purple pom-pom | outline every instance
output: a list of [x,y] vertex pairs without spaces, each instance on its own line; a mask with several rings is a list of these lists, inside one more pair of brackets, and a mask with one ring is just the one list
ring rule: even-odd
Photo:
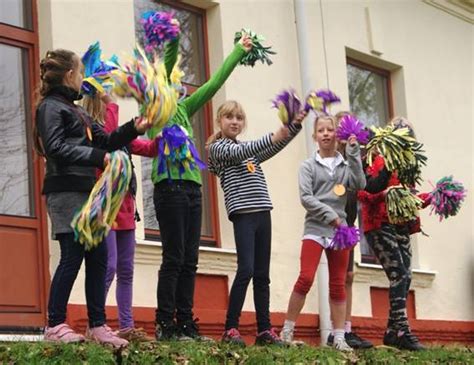
[[339,140],[347,140],[352,134],[356,136],[357,140],[360,144],[366,144],[369,139],[369,131],[365,129],[364,124],[360,122],[357,118],[351,115],[344,115],[342,118],[336,133]]
[[335,235],[328,247],[334,250],[338,250],[349,249],[355,246],[360,239],[360,234],[359,229],[355,227],[351,227],[344,225],[340,225],[335,231]]
[[166,42],[176,39],[180,31],[179,22],[174,17],[174,12],[157,12],[149,11],[142,14],[141,23],[143,24],[145,37],[145,48],[147,52],[151,52]]
[[279,110],[279,116],[283,123],[287,124],[292,122],[296,117],[301,110],[301,102],[296,93],[293,89],[285,90],[278,94],[272,102],[272,107],[273,107]]
[[316,91],[311,91],[307,97],[306,102],[304,107],[305,111],[313,110],[317,113],[322,112],[327,115],[327,107],[334,103],[340,102],[340,98],[336,94],[329,90],[320,90]]

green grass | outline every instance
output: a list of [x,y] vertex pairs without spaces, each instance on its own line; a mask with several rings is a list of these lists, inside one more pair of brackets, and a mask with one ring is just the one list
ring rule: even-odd
[[326,364],[332,365],[341,364],[474,364],[474,353],[472,348],[460,347],[430,347],[427,351],[414,353],[385,347],[356,352],[352,354],[343,354],[330,349],[305,346],[287,348],[265,347],[249,347],[242,349],[215,343],[177,343],[173,342],[163,343],[150,342],[130,345],[127,349],[117,350],[91,343],[72,345],[62,345],[43,343],[24,343],[0,343],[0,364],[10,365],[17,364],[94,364],[119,364],[123,365],[130,364],[173,364],[202,365],[222,364],[237,365],[243,364],[250,365],[283,364]]

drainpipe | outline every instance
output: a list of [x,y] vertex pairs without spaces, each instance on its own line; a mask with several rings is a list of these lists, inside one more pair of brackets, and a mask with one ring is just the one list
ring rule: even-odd
[[[314,42],[311,46],[308,36],[310,33],[307,24],[307,9],[305,0],[294,0],[294,6],[296,30],[299,58],[300,74],[303,92],[304,97],[311,89],[316,87],[316,82],[314,74],[311,74],[310,59],[308,50],[312,45],[314,48]],[[319,301],[319,320],[321,341],[321,345],[325,345],[331,328],[329,300],[329,283],[328,265],[326,256],[324,253],[321,258],[317,272],[318,297]],[[308,157],[312,156],[315,150],[315,145],[312,136],[313,129],[312,122],[309,122],[304,129],[307,153]],[[325,47],[319,47],[321,50]],[[320,66],[325,68],[325,65]]]

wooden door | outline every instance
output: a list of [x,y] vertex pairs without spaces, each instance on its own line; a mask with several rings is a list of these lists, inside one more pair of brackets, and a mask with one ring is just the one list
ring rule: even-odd
[[38,37],[36,17],[36,3],[30,0],[12,2],[0,2],[0,9],[0,331],[11,330],[22,331],[26,328],[42,328],[46,322],[47,295],[49,279],[47,223],[44,202],[41,197],[42,161],[33,153],[32,142],[32,134],[34,110],[34,92],[38,84]]

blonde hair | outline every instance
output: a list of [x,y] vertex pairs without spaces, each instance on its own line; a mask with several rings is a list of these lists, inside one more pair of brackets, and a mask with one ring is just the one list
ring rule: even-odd
[[100,98],[98,94],[94,95],[95,96],[84,95],[83,99],[82,99],[81,103],[84,108],[94,121],[98,122],[102,127],[105,123],[105,109],[104,104]]
[[[245,111],[240,103],[234,100],[228,100],[219,106],[216,116],[216,122],[218,126],[221,119],[228,115],[240,114],[244,121],[244,129],[247,121]],[[209,148],[210,145],[223,137],[221,130],[211,135],[207,140],[206,144],[206,148]]]
[[331,121],[334,128],[335,129],[337,129],[339,125],[339,121],[337,118],[337,117],[330,115],[322,114],[317,116],[314,122],[313,133],[316,132],[317,123],[321,120],[329,120]]

